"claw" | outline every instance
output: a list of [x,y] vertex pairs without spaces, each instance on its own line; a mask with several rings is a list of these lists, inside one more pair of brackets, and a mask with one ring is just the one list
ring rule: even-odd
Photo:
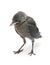
[[31,57],[32,54],[35,55],[37,55],[35,53],[30,53],[32,52],[28,53]]
[[32,53],[33,55],[37,55],[32,51],[29,53],[28,53],[31,57]]
[[21,50],[19,49],[18,51],[14,51],[13,50],[14,54],[18,54],[23,51],[23,49]]

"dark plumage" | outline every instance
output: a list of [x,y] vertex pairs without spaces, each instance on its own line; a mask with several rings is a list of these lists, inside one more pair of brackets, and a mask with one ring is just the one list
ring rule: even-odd
[[24,50],[22,49],[21,51],[21,49],[25,44],[26,42],[25,37],[30,38],[32,41],[32,48],[30,53],[28,53],[32,55],[33,53],[35,55],[33,51],[34,42],[34,38],[35,39],[41,38],[41,36],[38,28],[34,20],[34,19],[29,16],[28,16],[23,12],[20,11],[14,15],[12,21],[12,23],[10,25],[14,24],[15,30],[23,39],[24,40],[24,44],[22,45],[18,51],[14,51],[15,55],[16,53],[20,53],[20,52]]

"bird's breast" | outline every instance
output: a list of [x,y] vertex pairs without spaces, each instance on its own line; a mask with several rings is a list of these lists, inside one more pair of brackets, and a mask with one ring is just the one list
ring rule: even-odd
[[24,37],[26,37],[30,38],[31,37],[29,31],[28,27],[27,27],[26,23],[23,24],[17,27],[17,25],[15,25],[15,29],[19,34],[20,35]]

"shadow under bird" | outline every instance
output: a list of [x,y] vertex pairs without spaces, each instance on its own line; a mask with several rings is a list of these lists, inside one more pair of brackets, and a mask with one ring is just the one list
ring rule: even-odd
[[15,29],[15,30],[22,38],[24,42],[24,44],[20,47],[18,51],[14,51],[15,55],[17,52],[18,54],[23,51],[22,47],[26,44],[26,40],[25,39],[26,37],[32,40],[32,48],[30,54],[29,52],[30,55],[34,54],[35,56],[34,50],[33,52],[34,43],[34,39],[42,38],[41,37],[41,36],[38,28],[33,18],[25,14],[24,12],[20,11],[18,12],[14,15],[12,19],[12,24],[11,22],[10,26],[13,25],[14,25]]

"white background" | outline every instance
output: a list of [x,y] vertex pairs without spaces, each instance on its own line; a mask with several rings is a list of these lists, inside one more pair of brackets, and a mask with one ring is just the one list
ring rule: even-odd
[[[0,65],[50,65],[50,0],[0,0]],[[21,38],[15,31],[13,26],[11,27],[9,26],[12,21],[12,18],[14,14],[18,12],[18,11],[22,11],[26,13],[28,15],[32,17],[33,17],[36,22],[38,27],[40,30],[42,37],[41,39],[35,40],[34,52],[36,53],[35,57],[34,55],[30,56],[28,54],[31,50],[31,40],[27,39],[27,44],[22,48],[25,50],[18,55],[17,53],[16,56],[13,52],[13,51],[18,50],[21,45],[23,44],[23,40]]]

